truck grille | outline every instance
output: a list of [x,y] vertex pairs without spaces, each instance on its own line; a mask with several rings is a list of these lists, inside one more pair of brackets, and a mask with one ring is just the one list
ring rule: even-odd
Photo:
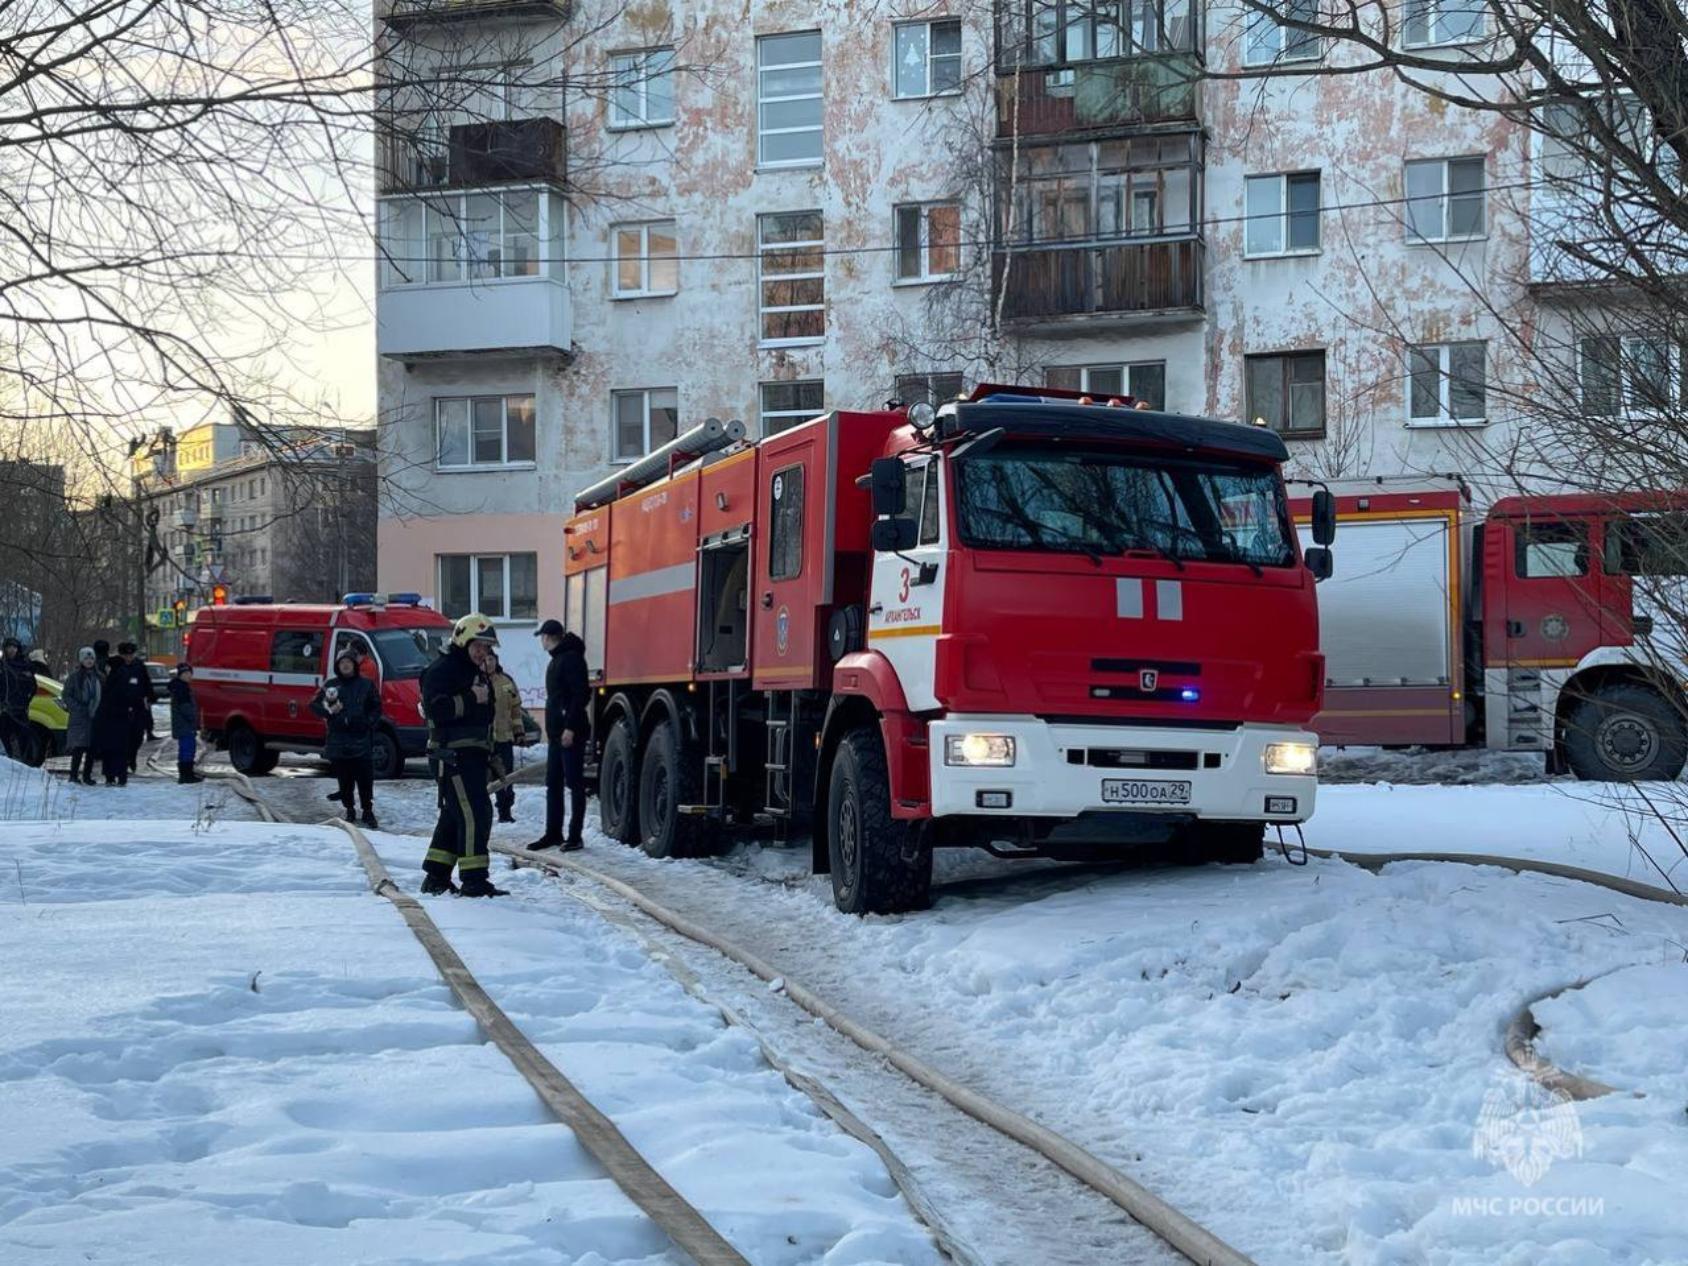
[[1117,748],[1069,748],[1066,753],[1068,764],[1111,769],[1192,770],[1198,767],[1199,753],[1194,751],[1156,750]]

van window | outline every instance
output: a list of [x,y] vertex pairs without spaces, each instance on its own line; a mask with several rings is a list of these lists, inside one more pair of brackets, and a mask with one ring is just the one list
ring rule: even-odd
[[769,551],[769,575],[771,580],[788,580],[798,576],[802,568],[804,496],[804,467],[796,465],[777,472],[772,476],[771,493],[773,507]]
[[270,668],[273,673],[319,674],[323,635],[317,631],[283,631],[275,634],[271,645]]
[[1515,529],[1515,571],[1520,578],[1566,578],[1586,575],[1588,571],[1588,533],[1586,524],[1546,523],[1520,523]]

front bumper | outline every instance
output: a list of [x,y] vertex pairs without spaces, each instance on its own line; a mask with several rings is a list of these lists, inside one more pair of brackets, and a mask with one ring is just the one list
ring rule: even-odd
[[[1234,730],[1055,723],[1021,716],[953,715],[929,725],[932,816],[1068,818],[1087,813],[1165,814],[1225,821],[1301,822],[1313,815],[1317,776],[1266,774],[1263,749],[1271,742],[1318,743],[1311,732],[1273,726],[1245,725]],[[946,765],[947,737],[974,733],[1012,736],[1015,743],[1015,764],[1000,768]],[[1143,762],[1114,767],[1074,762],[1074,753],[1125,753],[1125,760]],[[1103,785],[1110,780],[1124,783],[1133,803],[1106,802]],[[1180,783],[1189,783],[1188,800],[1175,794]],[[1194,768],[1164,767],[1189,762]],[[1267,799],[1281,802],[1270,812]]]

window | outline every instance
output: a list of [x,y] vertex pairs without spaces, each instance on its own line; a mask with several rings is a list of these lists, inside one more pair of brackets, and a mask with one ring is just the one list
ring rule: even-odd
[[1127,395],[1157,410],[1165,409],[1165,361],[1155,361],[1118,365],[1052,366],[1046,369],[1046,386],[1083,392],[1098,397],[1107,397]]
[[1451,344],[1414,346],[1408,349],[1409,389],[1409,421],[1413,424],[1429,425],[1483,421],[1486,417],[1486,342],[1464,342]]
[[1485,160],[1481,157],[1411,161],[1406,164],[1407,234],[1409,241],[1433,242],[1479,238],[1485,233],[1484,191],[1485,187]]
[[615,391],[612,396],[614,419],[614,449],[612,460],[622,462],[634,460],[672,441],[677,435],[678,409],[676,388]]
[[1316,172],[1248,177],[1245,183],[1246,214],[1245,257],[1260,257],[1317,252],[1320,247],[1320,175]]
[[[1005,67],[1044,66],[1157,52],[1190,51],[1196,47],[1196,27],[1188,0],[1134,0],[1128,7],[1111,0],[1004,0],[996,6],[998,47]],[[1059,72],[1069,85],[1072,81],[1071,72]]]
[[757,41],[758,71],[758,165],[766,167],[819,165],[822,159],[822,88],[821,33],[816,32],[761,37]]
[[790,466],[772,475],[770,490],[773,507],[769,549],[769,574],[771,580],[785,580],[797,577],[801,573],[804,502],[804,467]]
[[930,461],[926,466],[924,484],[922,492],[918,541],[922,545],[938,544],[940,539],[942,507],[940,479],[940,462]]
[[1463,43],[1481,38],[1484,27],[1484,0],[1405,0],[1404,43],[1409,47]]
[[1661,514],[1615,520],[1607,523],[1604,534],[1604,569],[1607,574],[1678,577],[1688,575],[1688,520],[1678,514]]
[[610,101],[609,126],[613,129],[649,128],[671,124],[674,120],[673,49],[652,49],[614,54],[610,58],[613,83]]
[[960,207],[955,204],[903,205],[894,209],[897,246],[897,281],[902,282],[932,282],[952,279],[960,270]]
[[615,253],[613,294],[617,298],[624,298],[675,294],[678,289],[678,266],[675,221],[659,221],[650,223],[617,225],[613,230]]
[[1592,416],[1614,417],[1656,413],[1688,399],[1688,350],[1662,339],[1636,336],[1599,335],[1581,338],[1579,349],[1582,410]]
[[1588,541],[1586,525],[1553,523],[1544,524],[1524,523],[1515,527],[1515,572],[1521,578],[1566,578],[1586,575],[1588,570]]
[[1134,235],[1185,235],[1194,232],[1198,217],[1199,167],[1196,134],[1182,133],[1069,143],[1023,152],[1011,189],[996,200],[997,229],[1004,241],[1025,243],[1098,241]]
[[787,346],[821,342],[825,334],[825,287],[823,218],[820,210],[762,215],[758,220],[761,346]]
[[551,275],[554,270],[541,264],[547,252],[544,244],[558,235],[562,217],[556,197],[531,189],[519,189],[494,193],[439,194],[421,198],[384,199],[380,209],[383,284],[389,287],[427,283],[446,284]]
[[273,635],[270,662],[270,670],[275,673],[316,675],[321,667],[319,661],[322,648],[319,634],[311,631],[281,631]]
[[824,412],[824,383],[820,379],[811,381],[769,382],[760,385],[760,399],[761,435],[767,436],[809,420]]
[[899,99],[916,98],[959,92],[961,80],[961,24],[958,18],[937,21],[902,24],[895,27],[894,96]]
[[441,612],[451,619],[476,611],[492,619],[537,620],[537,553],[484,555],[438,555],[437,560],[439,601]]
[[[1287,62],[1317,60],[1323,55],[1322,43],[1319,35],[1294,27],[1281,25],[1280,21],[1269,15],[1255,11],[1249,14],[1244,39],[1244,64],[1253,66]],[[1282,0],[1276,7],[1286,20],[1316,23],[1320,21],[1318,0]]]
[[906,404],[922,402],[928,403],[935,407],[954,400],[964,392],[964,379],[961,373],[905,374],[895,379],[894,398]]
[[534,396],[530,395],[436,398],[437,466],[441,470],[534,463],[536,457]]
[[1325,352],[1321,351],[1247,356],[1245,360],[1247,411],[1249,419],[1271,427],[1289,438],[1321,438],[1325,430]]

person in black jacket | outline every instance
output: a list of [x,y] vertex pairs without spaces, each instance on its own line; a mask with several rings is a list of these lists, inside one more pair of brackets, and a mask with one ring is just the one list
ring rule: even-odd
[[[527,847],[538,850],[561,846],[563,852],[582,849],[585,808],[584,758],[590,733],[588,676],[583,641],[554,619],[547,619],[536,632],[550,656],[546,677],[545,730],[547,738],[546,819],[545,834]],[[571,800],[567,837],[563,835],[562,804],[565,787]]]
[[453,867],[458,869],[463,896],[497,896],[506,894],[490,882],[488,845],[492,827],[492,804],[488,788],[494,714],[491,687],[482,667],[488,649],[497,645],[497,634],[489,618],[474,612],[457,620],[448,649],[424,670],[420,684],[429,733],[428,752],[436,770],[440,815],[424,863],[423,894],[432,895],[458,890],[451,882]]
[[190,784],[205,781],[194,770],[200,715],[191,685],[193,672],[191,665],[184,662],[178,665],[167,687],[170,703],[171,732],[177,743],[178,784]]
[[18,639],[7,637],[0,649],[0,692],[0,737],[6,756],[27,763],[34,740],[29,725],[29,709],[36,690],[35,677],[22,653],[22,647]]
[[89,762],[96,753],[99,757],[105,785],[126,785],[129,770],[128,747],[131,730],[132,710],[125,693],[119,686],[114,670],[104,684],[94,716],[92,736],[94,740]]
[[323,685],[310,704],[311,711],[326,720],[327,731],[324,753],[339,784],[339,799],[343,802],[347,821],[356,819],[355,804],[361,800],[363,824],[373,829],[379,829],[373,810],[373,740],[382,715],[379,695],[374,683],[359,673],[357,656],[347,649],[335,660],[335,676]]
[[118,645],[118,654],[106,683],[108,691],[117,696],[127,706],[129,723],[126,761],[128,772],[136,772],[138,765],[138,752],[149,728],[151,708],[157,697],[145,664],[137,658],[135,643],[126,641]]

